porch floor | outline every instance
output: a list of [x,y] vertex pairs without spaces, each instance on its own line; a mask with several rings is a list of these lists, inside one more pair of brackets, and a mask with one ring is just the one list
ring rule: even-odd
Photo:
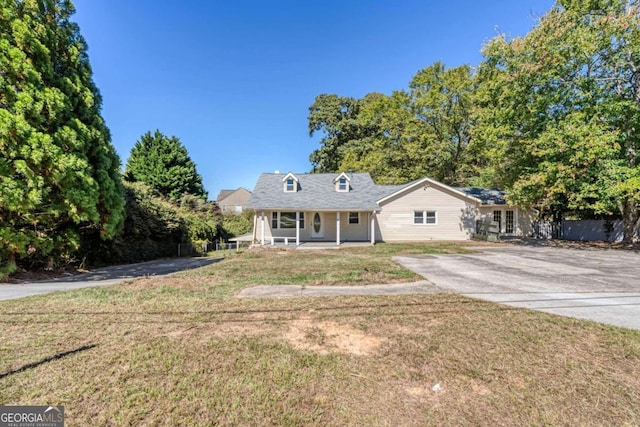
[[[271,247],[271,248],[304,250],[325,249],[338,249],[346,247],[360,247],[371,246],[370,241],[350,242],[341,242],[340,245],[336,245],[336,242],[324,241],[309,241],[301,242],[297,247],[294,240],[287,245],[282,242],[277,242],[273,245],[267,242],[266,241],[264,247]],[[255,246],[261,246],[259,243]]]

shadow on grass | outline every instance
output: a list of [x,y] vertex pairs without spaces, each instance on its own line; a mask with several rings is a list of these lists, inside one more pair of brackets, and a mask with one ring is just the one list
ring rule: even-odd
[[90,344],[92,345],[87,345],[71,350],[59,353],[36,362],[30,363],[22,366],[16,369],[5,372],[0,374],[0,380],[8,376],[26,371],[26,370],[35,368],[41,365],[75,354],[88,350],[95,348],[98,345],[94,344]]

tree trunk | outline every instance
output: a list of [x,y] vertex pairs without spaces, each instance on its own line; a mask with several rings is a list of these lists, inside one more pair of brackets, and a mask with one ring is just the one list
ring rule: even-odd
[[633,200],[625,200],[621,206],[623,223],[623,243],[633,243],[638,241],[638,227],[640,224],[640,217],[638,209],[638,204]]

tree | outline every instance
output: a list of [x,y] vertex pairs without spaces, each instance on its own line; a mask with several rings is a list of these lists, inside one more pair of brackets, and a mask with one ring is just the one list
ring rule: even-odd
[[136,142],[127,161],[124,177],[128,182],[143,182],[164,196],[178,202],[184,194],[189,194],[206,200],[207,193],[204,189],[201,176],[197,173],[196,166],[189,156],[186,148],[176,136],[167,137],[157,130],[152,134],[148,131]]
[[399,184],[425,176],[426,171],[432,172],[431,166],[436,153],[425,149],[429,142],[424,138],[425,130],[424,124],[414,116],[410,108],[410,95],[404,91],[395,91],[391,96],[375,93],[367,94],[361,101],[361,105],[357,120],[360,125],[369,129],[369,134],[365,137],[358,140],[353,140],[343,148],[343,157],[340,163],[339,170],[349,170],[366,172],[370,173],[374,180],[381,184]]
[[374,131],[360,124],[357,119],[362,101],[349,97],[340,97],[336,95],[321,94],[317,96],[314,102],[309,108],[309,133],[311,137],[316,132],[321,131],[323,135],[320,141],[321,148],[313,151],[309,158],[312,164],[312,171],[318,173],[337,171],[344,155],[345,147],[353,141],[357,141],[369,135]]
[[503,35],[494,39],[485,47],[486,63],[482,65],[481,78],[485,87],[484,107],[480,116],[481,134],[501,150],[501,164],[496,167],[496,174],[507,187],[513,202],[554,210],[568,210],[604,215],[617,211],[622,215],[625,243],[634,240],[639,226],[640,176],[640,17],[638,1],[626,0],[596,0],[588,2],[567,0],[559,2],[526,37],[507,40]]
[[437,158],[430,168],[434,178],[453,185],[466,185],[478,172],[479,167],[483,165],[482,147],[474,141],[472,133],[473,122],[472,117],[475,83],[471,67],[465,65],[448,69],[441,62],[437,62],[421,70],[414,76],[410,84],[411,93],[410,106],[412,112],[426,127],[422,137],[431,141],[425,149],[435,154]]
[[475,80],[470,67],[464,66],[448,69],[441,63],[436,63],[419,71],[412,79],[409,91],[394,91],[390,97],[379,93],[370,93],[361,99],[346,98],[333,95],[319,95],[310,109],[309,124],[311,134],[322,129],[321,148],[313,152],[310,158],[315,172],[333,172],[344,170],[369,172],[378,183],[396,184],[426,176],[451,184],[461,185],[467,184],[484,164],[482,153],[483,146],[474,142],[471,131],[475,84]]
[[124,202],[119,170],[120,162],[111,144],[109,132],[100,114],[101,96],[93,81],[86,44],[77,25],[70,20],[75,8],[70,0],[4,0],[0,9],[0,143],[0,264],[14,265],[16,260],[28,257],[33,260],[53,259],[54,255],[68,254],[79,246],[79,233],[97,229],[103,239],[111,237],[122,227]]

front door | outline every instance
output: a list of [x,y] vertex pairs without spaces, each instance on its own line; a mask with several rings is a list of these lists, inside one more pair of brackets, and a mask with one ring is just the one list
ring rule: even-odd
[[323,214],[320,212],[315,212],[311,219],[311,238],[316,239],[324,238],[324,227]]

